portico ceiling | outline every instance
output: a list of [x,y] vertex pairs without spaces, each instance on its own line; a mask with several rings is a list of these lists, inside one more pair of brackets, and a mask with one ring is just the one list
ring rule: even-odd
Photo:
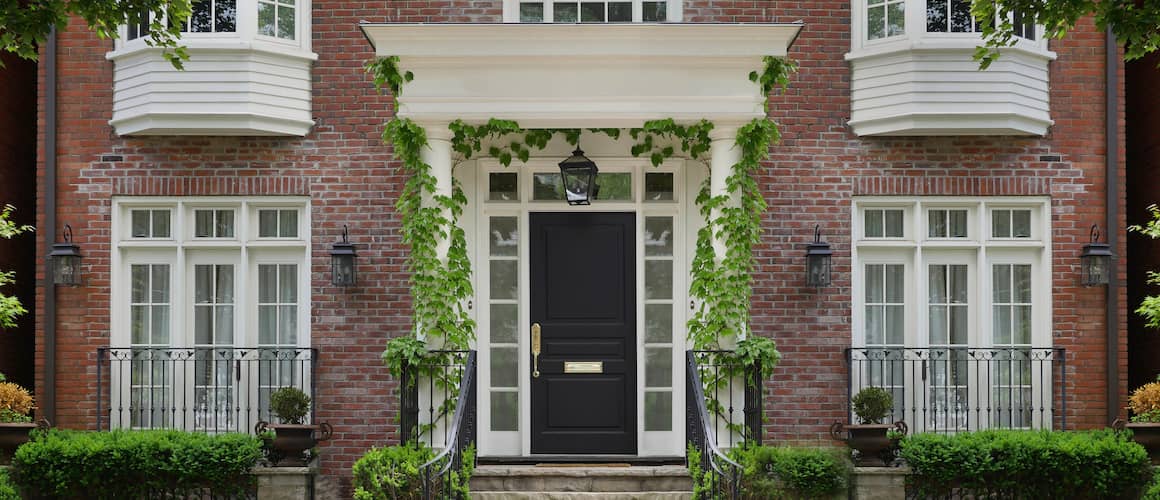
[[398,101],[397,115],[430,125],[460,119],[470,122],[483,122],[490,118],[513,119],[526,128],[577,127],[638,127],[646,120],[672,118],[682,122],[705,119],[721,123],[742,123],[765,115],[765,97],[747,75],[763,68],[762,56],[785,56],[803,24],[364,24],[360,26],[379,56],[398,56],[400,69],[414,71],[414,81],[405,84]]

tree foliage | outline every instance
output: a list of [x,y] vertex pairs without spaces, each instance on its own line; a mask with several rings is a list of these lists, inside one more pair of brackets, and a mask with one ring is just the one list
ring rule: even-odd
[[[6,272],[0,271],[0,328],[14,328],[16,324],[16,318],[28,312],[20,302],[17,297],[4,294],[2,290],[4,286],[15,283],[15,273],[11,271]],[[10,239],[25,232],[33,231],[32,226],[15,224],[11,219],[11,214],[14,209],[12,205],[5,205],[0,211],[0,239]]]
[[1093,16],[1096,26],[1103,32],[1109,25],[1118,42],[1124,45],[1124,55],[1127,60],[1137,59],[1156,50],[1160,43],[1160,2],[1149,0],[973,0],[972,13],[976,19],[998,19],[998,23],[981,23],[985,45],[977,50],[975,56],[984,68],[998,57],[999,48],[1015,45],[1017,25],[1013,21],[1017,12],[1024,19],[1033,19],[1045,28],[1045,37],[1060,38],[1073,29],[1081,18]]
[[142,36],[148,45],[163,48],[163,56],[176,67],[182,68],[182,61],[189,59],[186,51],[178,44],[182,27],[191,14],[191,0],[0,0],[0,49],[30,60],[36,60],[39,46],[45,42],[53,26],[65,27],[72,15],[82,19],[92,31],[104,39],[117,37],[119,26],[127,24],[147,26]]

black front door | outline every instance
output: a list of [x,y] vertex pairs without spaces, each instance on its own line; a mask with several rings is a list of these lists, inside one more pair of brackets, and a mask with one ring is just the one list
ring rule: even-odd
[[531,378],[532,454],[636,454],[636,420],[635,215],[631,213],[534,213],[530,214],[531,286],[531,321],[539,326],[541,334],[541,353],[538,358],[539,376]]

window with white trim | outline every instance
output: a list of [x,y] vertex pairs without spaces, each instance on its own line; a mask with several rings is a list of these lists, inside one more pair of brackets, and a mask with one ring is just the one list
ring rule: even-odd
[[[913,0],[909,3],[904,0],[864,0],[864,36],[866,40],[879,40],[903,35],[907,33],[906,25],[907,9],[923,9],[916,17],[926,22],[918,33],[981,33],[985,24],[976,19],[971,13],[971,0],[926,0],[922,2]],[[1026,19],[1021,13],[1014,13],[1011,17],[1016,37],[1034,41],[1036,37],[1036,26],[1033,19]]]
[[1050,331],[1051,315],[1050,229],[1048,200],[1041,197],[996,198],[892,197],[861,197],[854,199],[853,307],[852,392],[867,386],[883,387],[895,397],[892,420],[905,420],[912,430],[952,432],[992,427],[1019,428],[1050,428],[1053,416],[1051,383],[1058,355],[1052,347]]
[[[194,0],[191,4],[191,15],[180,27],[183,34],[218,34],[227,33],[233,35],[240,32],[246,32],[282,40],[293,41],[298,38],[299,12],[305,7],[298,4],[298,0]],[[148,36],[150,16],[147,11],[139,15],[131,16],[127,25],[126,40],[133,40]],[[249,26],[239,27],[239,22],[252,22]],[[240,10],[245,10],[245,15],[241,15]]]
[[673,22],[681,20],[681,0],[603,0],[597,1],[575,0],[505,0],[505,21],[527,23],[614,23],[647,22]]
[[292,386],[309,391],[311,360],[309,352],[309,235],[308,200],[299,197],[223,198],[127,198],[116,198],[113,219],[112,329],[108,359],[112,383],[110,427],[174,427],[215,432],[248,430],[259,420],[269,420],[268,396],[275,388]]

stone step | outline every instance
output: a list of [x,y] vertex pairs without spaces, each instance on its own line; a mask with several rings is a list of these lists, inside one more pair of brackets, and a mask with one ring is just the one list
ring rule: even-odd
[[[692,493],[692,483],[686,468],[678,465],[617,467],[613,466],[571,466],[486,465],[477,467],[472,477],[470,486],[472,492],[500,492],[513,495],[518,492],[542,493],[551,495],[569,493],[622,493],[629,496],[598,497],[603,498],[670,498],[653,496],[645,497],[631,495],[650,493]],[[526,498],[566,498],[554,496]],[[582,496],[575,498],[591,498]]]
[[474,500],[690,500],[694,497],[692,492],[546,492],[500,492],[496,491],[480,492],[472,491],[470,497]]

